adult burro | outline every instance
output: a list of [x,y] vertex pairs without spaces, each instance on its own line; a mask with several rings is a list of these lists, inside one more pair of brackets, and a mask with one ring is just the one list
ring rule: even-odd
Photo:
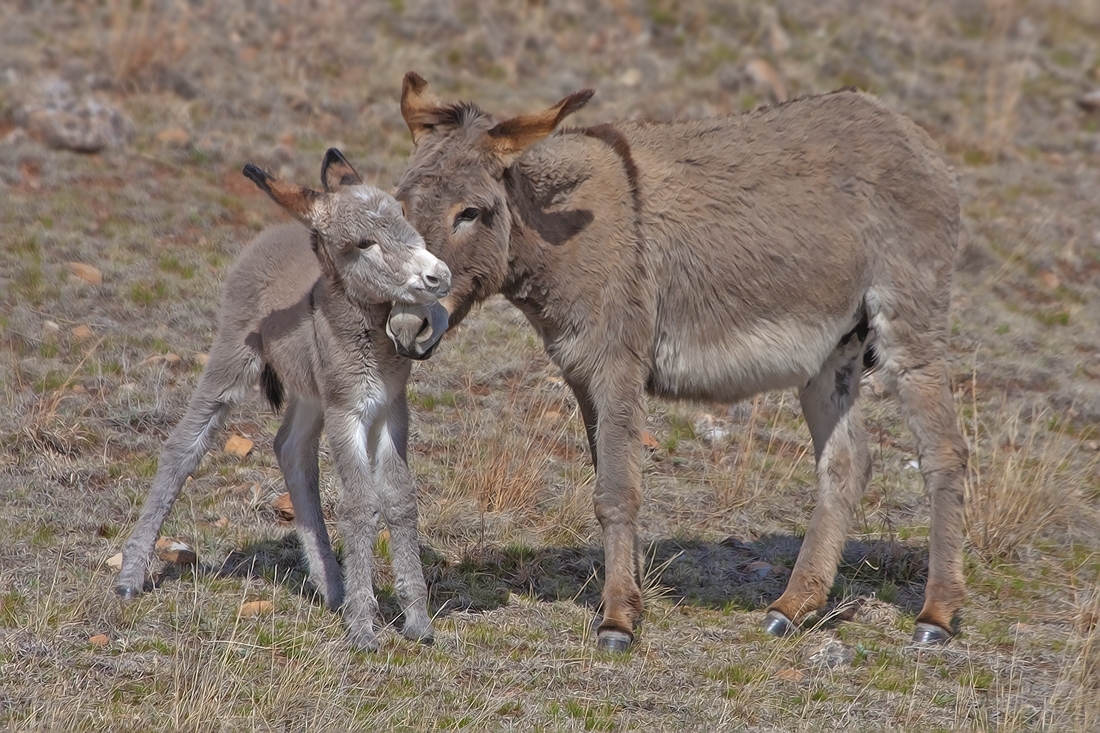
[[946,642],[964,598],[962,558],[966,445],[957,428],[945,363],[950,277],[961,219],[954,177],[926,132],[873,97],[851,90],[808,97],[738,116],[661,124],[629,120],[553,133],[563,118],[581,108],[593,94],[587,90],[570,95],[545,111],[498,121],[474,104],[439,104],[416,73],[405,76],[400,107],[416,144],[396,194],[412,223],[453,272],[452,292],[444,301],[453,327],[479,301],[500,291],[526,315],[575,394],[596,467],[594,510],[603,530],[606,572],[598,646],[617,651],[629,646],[642,615],[642,565],[637,532],[645,390],[661,397],[734,402],[762,391],[796,387],[815,450],[820,495],[786,591],[767,610],[764,627],[773,634],[790,634],[805,616],[825,605],[853,513],[872,468],[857,394],[865,361],[875,360],[884,381],[899,398],[914,433],[931,506],[929,578],[913,638],[919,642]]
[[[126,542],[116,591],[126,599],[141,593],[157,534],[188,475],[196,469],[233,404],[242,401],[257,381],[276,412],[286,399],[285,417],[273,444],[295,509],[295,523],[308,559],[311,579],[331,610],[342,609],[352,643],[362,649],[376,646],[373,622],[378,607],[372,586],[372,549],[380,514],[389,526],[397,593],[405,617],[404,636],[429,641],[433,632],[426,605],[426,587],[420,562],[415,488],[406,463],[408,409],[404,392],[412,363],[398,355],[385,330],[392,302],[410,305],[437,304],[450,288],[449,268],[429,251],[392,196],[364,184],[340,152],[330,148],[321,167],[322,193],[283,181],[250,164],[243,173],[307,228],[292,223],[266,229],[245,249],[226,279],[220,308],[218,332],[207,363],[184,416],[167,439],[151,489],[133,533]],[[319,495],[318,447],[324,427],[341,484],[338,520],[345,547],[346,588],[324,524]],[[432,344],[421,343],[414,349],[429,355]],[[416,330],[408,330],[402,340],[416,342]]]

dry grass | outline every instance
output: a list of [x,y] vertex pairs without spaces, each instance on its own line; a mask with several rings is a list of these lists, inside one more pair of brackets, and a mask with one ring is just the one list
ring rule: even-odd
[[[848,3],[795,0],[771,11],[749,2],[554,4],[522,9],[465,2],[110,3],[27,5],[0,23],[0,106],[41,75],[59,73],[78,84],[105,69],[138,131],[134,148],[89,158],[44,148],[31,141],[0,142],[0,566],[0,725],[15,729],[318,729],[1095,730],[1100,724],[1100,453],[1089,447],[1100,438],[1100,225],[1096,119],[1078,111],[1069,100],[1098,81],[1100,8],[1089,2]],[[443,97],[471,99],[508,114],[538,108],[579,87],[599,90],[577,122],[735,113],[767,97],[743,71],[753,58],[767,58],[794,95],[860,83],[916,119],[943,143],[960,176],[966,234],[956,277],[950,359],[960,417],[972,449],[963,635],[945,650],[918,652],[906,647],[925,578],[928,511],[910,438],[893,403],[866,396],[875,470],[827,608],[816,628],[795,639],[770,640],[757,629],[762,609],[782,590],[814,503],[812,448],[792,394],[767,394],[738,407],[650,402],[648,428],[660,445],[644,457],[645,626],[634,651],[618,659],[594,651],[590,624],[599,602],[602,551],[591,505],[593,475],[575,403],[520,314],[498,299],[473,314],[411,382],[411,463],[420,483],[424,558],[439,635],[435,647],[415,647],[389,632],[379,654],[350,653],[339,620],[308,594],[298,542],[267,505],[283,487],[270,447],[278,423],[258,400],[242,407],[228,427],[257,441],[245,460],[213,451],[187,487],[163,531],[194,543],[201,561],[194,571],[158,566],[158,588],[128,607],[119,606],[105,565],[133,524],[166,433],[181,414],[212,338],[218,286],[245,239],[279,215],[237,172],[247,159],[308,180],[327,146],[339,145],[370,182],[392,187],[411,145],[395,100],[402,73],[416,68]],[[833,640],[855,655],[846,665],[823,667],[814,652]],[[385,623],[399,615],[384,561],[377,579]],[[67,274],[71,260],[98,266],[104,283],[90,287]],[[276,607],[269,617],[238,619],[241,602],[264,599]],[[182,124],[193,139],[184,146],[161,145],[157,132]],[[323,462],[322,495],[329,514],[336,501],[332,470]],[[182,356],[175,364],[146,360],[169,351]]]

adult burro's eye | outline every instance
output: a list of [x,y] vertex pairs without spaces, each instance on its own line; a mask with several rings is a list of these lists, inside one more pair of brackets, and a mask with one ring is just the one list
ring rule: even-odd
[[456,215],[453,225],[453,228],[457,229],[460,224],[465,222],[474,221],[480,215],[480,210],[475,207],[467,207]]
[[364,239],[357,243],[358,249],[363,250],[367,249],[372,246],[376,244],[375,240],[371,239]]

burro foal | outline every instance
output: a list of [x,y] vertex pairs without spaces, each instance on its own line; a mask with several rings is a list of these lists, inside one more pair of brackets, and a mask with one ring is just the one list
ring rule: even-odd
[[[225,281],[216,340],[186,413],[167,439],[151,489],[133,533],[124,545],[117,592],[126,599],[141,593],[155,540],[188,475],[196,469],[233,404],[240,402],[258,381],[275,410],[286,401],[285,417],[273,443],[295,510],[295,523],[309,562],[311,579],[331,610],[342,609],[353,645],[372,649],[377,642],[373,622],[378,607],[372,586],[372,548],[380,515],[389,525],[397,592],[405,620],[403,634],[411,639],[430,640],[433,632],[426,605],[427,592],[419,556],[416,495],[405,454],[408,414],[404,391],[412,363],[398,355],[385,330],[391,304],[431,304],[450,290],[448,266],[426,251],[423,240],[402,215],[401,206],[388,194],[364,184],[338,150],[328,150],[322,168],[323,193],[289,183],[248,164],[243,173],[309,229],[293,223],[266,229],[244,251]],[[322,427],[327,434],[333,460],[341,482],[338,522],[345,545],[346,588],[323,521],[319,496],[318,448]]]
[[732,117],[659,124],[628,120],[553,133],[563,119],[589,101],[591,90],[571,95],[545,111],[498,121],[474,104],[441,104],[430,95],[421,76],[407,74],[400,107],[416,143],[396,195],[431,250],[451,266],[454,288],[444,303],[455,326],[476,302],[500,291],[527,316],[576,396],[596,467],[594,510],[603,530],[606,574],[597,644],[610,650],[626,649],[642,616],[638,522],[643,394],[731,403],[765,390],[796,387],[815,450],[820,495],[787,589],[768,609],[765,627],[782,635],[826,602],[853,515],[869,478],[871,463],[858,395],[865,354],[872,347],[884,380],[899,398],[915,436],[931,507],[930,565],[924,605],[913,637],[920,642],[947,641],[964,598],[962,558],[966,445],[957,428],[945,361],[950,281],[961,218],[954,177],[927,133],[871,96],[848,90],[804,98]]

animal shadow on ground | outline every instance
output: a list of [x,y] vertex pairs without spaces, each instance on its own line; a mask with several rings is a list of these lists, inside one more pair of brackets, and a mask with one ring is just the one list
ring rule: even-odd
[[[481,546],[468,547],[457,561],[450,561],[429,548],[421,547],[431,614],[443,616],[456,611],[483,612],[503,606],[512,592],[544,601],[572,601],[598,612],[603,570],[603,547],[595,544],[585,546],[509,547]],[[645,554],[647,595],[678,603],[714,609],[761,610],[783,592],[802,540],[791,535],[767,535],[747,543],[732,537],[715,543],[686,539],[661,539],[649,544]],[[819,614],[827,626],[852,615],[843,611],[853,599],[872,595],[897,606],[900,611],[915,614],[920,608],[927,571],[927,547],[916,547],[897,540],[848,541],[828,607]],[[220,565],[201,565],[197,571],[223,577],[254,577],[281,584],[320,606],[321,601],[308,582],[308,567],[296,534],[290,531],[281,537],[255,542],[232,552]],[[392,624],[401,617],[387,562],[378,562],[375,569],[376,587],[383,622]],[[171,566],[157,580],[158,584],[181,575]]]

